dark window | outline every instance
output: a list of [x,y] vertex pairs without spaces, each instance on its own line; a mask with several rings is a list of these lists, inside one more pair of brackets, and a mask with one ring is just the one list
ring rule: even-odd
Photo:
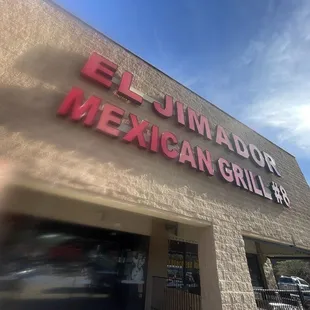
[[293,279],[291,278],[280,278],[279,281],[279,283],[285,283],[290,284],[294,283]]
[[247,254],[247,261],[250,274],[251,278],[252,286],[255,287],[264,287],[264,285],[260,269],[258,260],[257,255],[253,254]]
[[115,310],[144,309],[147,258],[149,238],[144,236],[66,223],[21,217],[17,220],[10,238],[6,243],[5,250],[2,254],[0,265],[2,267],[0,289],[22,289],[27,299],[15,300],[6,300],[3,309],[34,310],[94,309],[108,309]]

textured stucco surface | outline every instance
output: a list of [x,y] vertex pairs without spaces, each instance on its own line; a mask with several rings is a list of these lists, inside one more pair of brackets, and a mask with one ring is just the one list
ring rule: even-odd
[[[257,309],[248,269],[245,251],[244,241],[239,231],[232,225],[224,223],[220,225],[215,224],[211,227],[207,227],[201,235],[201,239],[199,245],[199,255],[200,277],[202,288],[201,297],[202,295],[202,309],[223,310],[229,310],[233,309],[244,310],[252,310]],[[217,296],[220,292],[220,298]]]
[[[235,304],[234,308],[224,309],[251,309],[241,307],[241,298],[237,303],[229,292],[248,292],[249,279],[242,284],[242,277],[247,279],[241,269],[246,267],[244,253],[234,242],[241,242],[241,234],[253,234],[310,249],[310,229],[309,188],[294,157],[227,115],[215,107],[92,29],[50,3],[37,0],[0,0],[1,9],[0,76],[0,156],[10,158],[19,163],[20,168],[25,174],[43,182],[87,192],[95,196],[107,196],[129,203],[211,222],[221,232],[214,236],[217,247],[219,278],[225,305]],[[272,180],[280,182],[288,192],[293,208],[289,209],[225,183],[215,176],[211,178],[162,157],[139,149],[131,144],[127,145],[119,140],[114,140],[79,124],[56,117],[56,111],[65,95],[73,86],[81,87],[87,96],[94,94],[139,116],[159,126],[161,131],[169,130],[175,133],[180,140],[185,139],[210,151],[214,160],[223,157],[261,175],[266,184]],[[140,108],[113,95],[113,89],[108,91],[81,78],[80,71],[92,51],[98,52],[119,65],[117,73],[118,78],[126,69],[134,74],[133,87],[161,102],[166,93],[207,116],[213,129],[217,123],[222,125],[228,133],[234,132],[248,144],[252,143],[275,157],[282,179],[257,168],[250,160],[243,160],[235,154],[175,125],[175,120],[164,120],[153,114],[150,103],[144,103]],[[231,288],[226,279],[240,277],[238,287]],[[242,267],[233,267],[232,262],[242,261]],[[236,233],[235,239],[230,241],[232,231]],[[250,304],[253,296],[249,293]]]

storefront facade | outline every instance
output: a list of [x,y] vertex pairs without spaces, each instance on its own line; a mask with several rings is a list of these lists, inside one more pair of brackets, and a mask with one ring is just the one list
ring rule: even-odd
[[[0,156],[17,162],[20,173],[8,202],[14,212],[51,220],[55,220],[148,236],[147,266],[145,282],[145,310],[152,306],[152,277],[167,277],[167,263],[169,259],[169,239],[198,244],[199,267],[202,309],[256,309],[247,256],[252,245],[251,240],[259,240],[292,247],[306,253],[310,250],[310,232],[309,187],[294,157],[150,65],[50,2],[36,0],[2,3],[3,17],[0,24],[2,39],[1,48]],[[255,254],[264,261],[264,247],[255,244]]]

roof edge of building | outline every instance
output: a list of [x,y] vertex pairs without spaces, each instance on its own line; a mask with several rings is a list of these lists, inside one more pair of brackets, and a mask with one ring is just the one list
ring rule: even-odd
[[60,5],[54,2],[54,0],[42,0],[46,3],[54,6],[62,11],[80,22],[91,29],[95,31],[107,39],[128,52],[130,54],[142,61],[157,71],[164,75],[184,88],[189,91],[193,94],[214,107],[226,115],[240,124],[248,128],[258,135],[289,155],[294,158],[296,158],[294,155],[278,145],[247,125],[242,122],[223,110],[219,107],[189,88],[166,73],[156,67],[138,55],[128,49],[99,30],[92,26],[87,23],[80,18],[64,8]]

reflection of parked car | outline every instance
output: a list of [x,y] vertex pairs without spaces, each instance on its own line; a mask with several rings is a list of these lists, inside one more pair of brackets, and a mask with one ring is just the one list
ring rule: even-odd
[[5,270],[7,271],[2,270],[0,277],[0,290],[20,290],[22,289],[24,284],[24,280],[25,280],[31,277],[35,274],[37,273],[37,272],[36,268],[35,268],[27,267],[29,268],[10,270]]
[[76,238],[72,240],[63,242],[54,246],[49,249],[48,254],[48,259],[53,260],[71,261],[77,261],[82,260],[83,256],[83,251],[85,247],[85,242]]
[[310,285],[304,280],[298,277],[288,276],[281,276],[278,281],[278,285],[279,289],[289,290],[291,289],[295,290],[297,287],[297,286],[302,290],[310,290]]

